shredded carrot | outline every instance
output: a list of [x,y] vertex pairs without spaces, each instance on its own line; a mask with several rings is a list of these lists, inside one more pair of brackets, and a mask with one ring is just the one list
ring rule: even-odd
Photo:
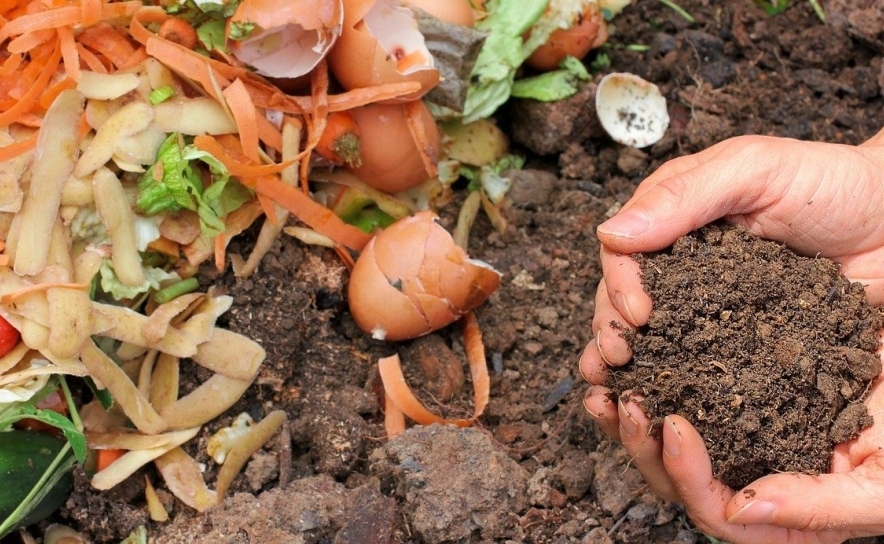
[[401,366],[401,362],[398,353],[378,360],[378,368],[387,398],[403,413],[409,418],[422,425],[428,425],[433,423],[452,424],[462,427],[467,427],[471,425],[471,421],[466,419],[445,419],[429,411],[415,396],[405,381]]
[[36,148],[36,144],[39,132],[35,132],[27,138],[4,147],[0,147],[0,163],[15,158]]
[[60,47],[55,47],[51,56],[47,59],[34,83],[19,100],[15,105],[0,114],[0,126],[7,126],[15,121],[19,115],[30,110],[33,105],[38,101],[40,95],[46,87],[51,77],[55,72],[59,63],[60,57]]
[[56,37],[56,32],[51,29],[36,31],[32,33],[22,35],[10,41],[6,49],[11,53],[16,54],[28,52],[40,45],[48,42]]
[[490,394],[490,379],[488,374],[487,361],[480,328],[474,312],[470,311],[461,319],[461,323],[466,354],[470,370],[474,393],[474,412],[473,419],[478,418],[483,412],[488,403]]
[[246,88],[242,80],[238,78],[224,90],[223,95],[236,123],[239,136],[244,155],[253,162],[259,162],[258,150],[259,144],[257,113]]
[[118,32],[114,26],[106,22],[100,22],[82,31],[77,37],[77,41],[107,59],[118,68],[122,68],[135,51],[135,48],[127,38]]
[[14,36],[33,33],[41,30],[52,29],[65,26],[74,26],[80,22],[82,15],[80,7],[76,6],[68,6],[42,11],[37,13],[22,15],[11,20],[0,28],[0,43]]
[[[80,70],[80,62],[73,30],[69,27],[60,27],[57,31],[59,42],[61,47],[62,57],[65,69],[69,79],[75,81],[79,80]],[[44,105],[43,100],[41,97],[41,105]]]
[[213,66],[209,59],[169,41],[154,36],[147,39],[146,50],[148,55],[155,58],[171,69],[200,84],[208,95],[220,102],[222,98],[215,90],[215,85],[212,80],[214,79],[220,87],[224,88],[230,85],[230,80],[222,74],[217,72],[213,73]]
[[[232,175],[242,178],[255,178],[263,176],[268,176],[276,174],[298,161],[302,155],[290,160],[275,164],[267,165],[258,165],[250,163],[248,159],[236,150],[224,146],[219,143],[219,139],[211,136],[204,135],[195,137],[194,142],[195,147],[212,155],[228,169]],[[244,184],[250,185],[248,179],[244,180]]]
[[71,283],[58,283],[48,282],[46,283],[40,283],[32,285],[4,294],[0,299],[0,303],[5,304],[13,303],[22,297],[32,293],[45,291],[50,288],[64,288],[82,290],[87,290],[90,288],[89,284]]
[[13,74],[21,65],[23,61],[23,56],[19,54],[12,54],[5,60],[0,68],[0,77],[7,77]]
[[387,433],[387,438],[392,439],[398,436],[404,432],[406,427],[405,415],[392,400],[389,395],[385,393],[384,400],[384,419],[385,429]]
[[96,454],[96,464],[95,471],[99,472],[105,469],[125,454],[127,450],[121,449],[101,449],[95,450]]
[[77,51],[80,57],[89,69],[98,73],[108,73],[108,68],[97,56],[84,46],[78,43],[77,46]]
[[47,89],[39,99],[39,103],[42,108],[47,109],[51,106],[52,103],[59,94],[64,91],[76,88],[77,82],[73,79],[69,77],[60,81]]
[[347,224],[331,210],[315,201],[296,188],[284,184],[276,178],[268,177],[257,178],[256,188],[259,194],[263,194],[270,197],[281,206],[287,209],[300,220],[321,234],[350,249],[360,251],[373,236],[352,225]]

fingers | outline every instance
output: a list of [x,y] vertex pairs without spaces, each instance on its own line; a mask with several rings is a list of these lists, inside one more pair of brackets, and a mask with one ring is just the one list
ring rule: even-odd
[[620,441],[619,432],[619,416],[616,402],[612,398],[612,393],[608,388],[601,386],[590,386],[584,397],[584,407],[592,418],[605,434],[616,441]]
[[652,302],[649,296],[643,289],[641,279],[641,269],[637,262],[628,255],[619,254],[602,245],[600,252],[600,259],[602,266],[609,300],[618,311],[631,325],[638,326],[646,325],[652,309]]
[[662,442],[651,435],[651,423],[640,407],[641,397],[626,391],[618,400],[619,435],[624,447],[631,457],[631,461],[640,472],[651,489],[656,495],[670,501],[678,501],[679,497],[674,485],[666,471],[662,457]]
[[599,239],[612,250],[627,253],[656,251],[671,245],[676,239],[701,226],[731,213],[747,213],[762,207],[761,196],[766,195],[765,202],[776,198],[767,182],[780,160],[766,145],[766,139],[757,137],[743,137],[729,140],[712,147],[701,155],[672,166],[664,166],[661,175],[653,175],[651,181],[627,203],[619,213],[598,227]]
[[625,364],[631,359],[632,353],[627,341],[622,336],[623,332],[633,328],[629,326],[608,298],[604,278],[597,287],[595,310],[592,326],[595,336],[582,353],[579,363],[580,371],[586,381],[595,385],[602,385],[607,379],[609,365],[618,366]]
[[787,533],[786,529],[764,525],[755,526],[729,523],[726,515],[727,502],[735,495],[732,490],[713,477],[711,462],[703,440],[694,428],[682,416],[672,415],[665,418],[663,426],[663,464],[692,520],[703,533],[732,542],[794,542],[802,541]]
[[860,470],[848,473],[815,476],[786,474],[776,474],[761,478],[733,497],[728,504],[725,513],[731,523],[748,525],[769,524],[796,530],[815,532],[837,532],[849,526],[852,535],[884,533],[884,490],[879,473],[875,476]]

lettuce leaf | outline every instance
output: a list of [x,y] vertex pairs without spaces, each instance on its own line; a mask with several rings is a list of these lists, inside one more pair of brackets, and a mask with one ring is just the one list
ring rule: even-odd
[[583,63],[574,57],[569,56],[564,58],[559,69],[516,81],[513,86],[511,96],[518,98],[527,98],[545,102],[550,102],[567,98],[577,93],[580,81],[587,81],[592,78]]
[[[184,145],[184,139],[177,133],[171,133],[159,148],[157,162],[148,169],[139,180],[136,205],[143,214],[150,216],[163,212],[171,213],[185,209],[196,211],[200,218],[202,232],[215,237],[225,229],[223,218],[252,198],[252,192],[231,177],[226,167],[212,155],[190,144]],[[204,188],[203,175],[207,168],[212,182]]]

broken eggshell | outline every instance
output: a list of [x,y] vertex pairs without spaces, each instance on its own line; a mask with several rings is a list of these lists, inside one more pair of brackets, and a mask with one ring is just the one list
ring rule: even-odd
[[419,30],[413,12],[396,0],[344,0],[344,20],[342,34],[328,56],[330,68],[339,83],[348,90],[386,84],[408,82],[418,82],[421,86],[419,90],[393,101],[406,101],[418,98],[440,83],[439,72]]
[[611,73],[602,78],[596,90],[595,103],[597,115],[605,131],[617,142],[632,147],[641,148],[649,146],[659,141],[663,136],[669,125],[669,118],[666,101],[657,86],[631,73]]
[[[342,0],[244,0],[228,22],[227,29],[228,46],[235,57],[255,69],[258,74],[273,78],[296,78],[309,73],[329,52],[341,33],[344,16]],[[238,34],[246,37],[237,40]]]
[[469,258],[463,249],[457,246],[448,232],[437,222],[438,216],[431,211],[424,211],[397,221],[373,238],[362,251],[351,273],[348,289],[348,297],[351,314],[360,328],[377,339],[395,341],[418,337],[451,324],[469,311],[482,304],[500,284],[501,275],[486,263]]

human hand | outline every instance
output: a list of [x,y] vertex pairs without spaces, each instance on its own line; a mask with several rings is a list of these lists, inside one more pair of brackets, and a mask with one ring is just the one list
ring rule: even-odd
[[[630,361],[631,351],[611,322],[632,328],[646,324],[651,310],[651,301],[641,287],[638,266],[627,254],[654,251],[670,246],[679,237],[722,216],[764,238],[782,241],[801,254],[822,254],[842,264],[842,273],[864,284],[872,304],[884,303],[884,183],[879,174],[884,166],[884,131],[862,146],[855,147],[759,137],[743,137],[729,140],[698,154],[670,161],[643,182],[619,214],[599,228],[604,276],[597,293],[593,330],[596,336],[581,356],[581,371],[592,385],[584,404],[605,432],[622,442],[654,491],[666,499],[684,502],[691,517],[706,533],[736,542],[776,541],[840,542],[853,536],[884,533],[884,457],[877,452],[884,446],[884,423],[878,421],[856,440],[837,446],[830,474],[818,477],[777,475],[762,478],[737,494],[712,477],[711,465],[701,438],[687,421],[675,415],[665,420],[662,443],[648,436],[648,421],[635,401],[612,403],[604,386],[608,365],[618,366]],[[877,383],[868,402],[871,414],[884,408],[884,386]]]

